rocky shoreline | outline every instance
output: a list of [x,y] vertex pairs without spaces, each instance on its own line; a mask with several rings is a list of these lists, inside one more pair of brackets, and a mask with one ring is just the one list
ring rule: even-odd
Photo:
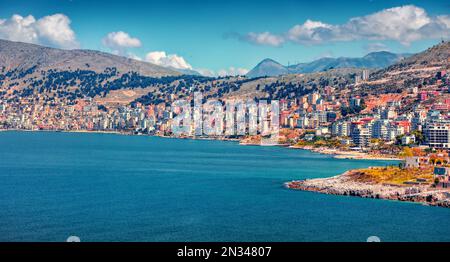
[[353,176],[353,171],[347,171],[344,174],[328,178],[321,178],[287,182],[285,186],[290,189],[308,191],[326,194],[361,197],[362,198],[368,198],[392,200],[422,203],[425,205],[436,206],[450,208],[450,192],[447,190],[440,190],[433,188],[428,185],[423,185],[405,186],[386,184],[369,183],[356,181]]

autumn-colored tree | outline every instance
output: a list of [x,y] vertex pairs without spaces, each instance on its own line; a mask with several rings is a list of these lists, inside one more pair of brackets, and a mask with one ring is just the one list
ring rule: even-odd
[[401,151],[400,156],[405,157],[410,157],[414,156],[413,150],[412,149],[408,147],[404,147],[402,153]]

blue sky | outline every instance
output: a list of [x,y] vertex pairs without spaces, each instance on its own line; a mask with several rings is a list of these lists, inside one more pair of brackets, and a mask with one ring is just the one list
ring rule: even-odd
[[[51,0],[41,1],[0,0],[0,38],[29,42],[65,48],[95,49],[138,58],[167,66],[186,67],[201,70],[210,70],[216,73],[250,69],[264,58],[271,58],[283,64],[305,62],[326,56],[341,56],[358,57],[375,50],[387,50],[400,53],[421,51],[435,43],[442,37],[447,40],[450,33],[450,5],[448,1],[386,1],[372,0],[350,1],[302,1],[296,0],[260,1],[175,1],[138,1],[134,0],[120,1]],[[33,19],[23,20],[11,17],[16,14],[23,18],[31,15]],[[404,22],[396,21],[400,16],[405,16]],[[398,26],[388,29],[382,28],[391,24]],[[127,34],[109,34],[120,31]],[[51,17],[60,13],[63,17]],[[160,51],[148,56],[147,53]],[[397,7],[394,11],[385,11]]]

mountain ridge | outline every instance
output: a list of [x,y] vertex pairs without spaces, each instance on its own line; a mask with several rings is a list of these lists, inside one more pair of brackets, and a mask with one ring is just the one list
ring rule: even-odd
[[[396,54],[385,51],[380,51],[378,52],[371,52],[362,57],[358,57],[354,58],[350,57],[340,57],[336,58],[326,57],[315,60],[310,62],[294,64],[294,65],[285,66],[272,59],[268,58],[264,59],[253,68],[247,75],[247,77],[275,76],[289,74],[308,73],[319,72],[337,68],[371,68],[369,69],[378,68],[384,68],[402,60],[403,59],[410,56],[410,54]],[[275,63],[277,66],[273,66]]]
[[116,67],[118,71],[122,73],[134,71],[147,76],[158,76],[179,75],[180,73],[174,70],[149,63],[107,53],[95,50],[84,50],[80,49],[66,50],[26,43],[9,41],[0,39],[0,66],[7,68],[16,68],[25,70],[34,67],[39,70],[48,70],[52,69],[57,70],[91,70],[97,72],[102,72],[107,68]]

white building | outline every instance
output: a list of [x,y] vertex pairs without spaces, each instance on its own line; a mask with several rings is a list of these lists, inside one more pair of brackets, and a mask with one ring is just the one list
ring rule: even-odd
[[368,147],[370,143],[371,134],[368,128],[354,128],[352,134],[352,140],[353,142],[357,147],[364,148]]
[[413,144],[416,142],[415,136],[413,135],[409,136],[403,136],[402,139],[402,145],[406,145]]
[[389,125],[389,121],[387,120],[386,120],[379,119],[375,121],[372,127],[372,137],[375,138],[386,140],[390,140],[388,134]]
[[332,135],[342,137],[349,137],[350,135],[350,124],[349,122],[345,122],[339,121],[341,122],[334,122],[332,126]]
[[369,74],[369,70],[363,70],[362,73],[362,80],[364,81],[368,80],[370,75]]
[[391,140],[392,141],[396,140],[397,137],[402,135],[405,134],[405,131],[403,127],[401,126],[390,125],[388,129],[388,135],[387,140]]
[[450,133],[449,124],[439,123],[428,123],[424,128],[424,134],[426,143],[429,147],[434,148],[438,148],[449,149],[450,147]]

